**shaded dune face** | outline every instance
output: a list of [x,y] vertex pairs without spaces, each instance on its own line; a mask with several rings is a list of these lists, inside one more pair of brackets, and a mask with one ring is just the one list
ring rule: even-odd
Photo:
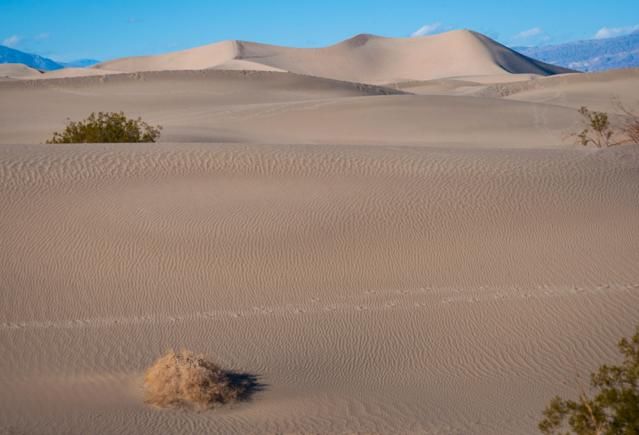
[[314,76],[377,84],[460,76],[500,74],[531,74],[548,75],[569,72],[569,70],[530,59],[478,33],[462,30],[428,37],[410,38],[388,38],[363,34],[329,47],[308,49],[284,47],[241,41],[224,41],[219,43],[164,55],[126,58],[103,63],[94,67],[98,69],[129,72],[153,70],[223,68],[225,64],[232,65],[239,60],[265,68]]
[[471,32],[473,37],[477,39],[485,48],[495,63],[506,72],[514,74],[536,74],[542,76],[549,76],[571,72],[575,71],[562,67],[545,63],[521,54],[491,39],[486,36],[475,32]]

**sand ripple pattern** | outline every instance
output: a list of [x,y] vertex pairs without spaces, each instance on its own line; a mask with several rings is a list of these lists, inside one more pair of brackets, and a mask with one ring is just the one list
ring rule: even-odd
[[[633,331],[639,305],[639,150],[634,146],[599,152],[560,150],[478,150],[417,147],[299,146],[199,144],[0,146],[0,349],[0,433],[280,433],[293,432],[338,433],[533,433],[543,404],[553,395],[574,393],[574,366],[583,373],[612,357],[615,339]],[[161,412],[142,405],[139,384],[143,368],[165,348],[183,346],[216,356],[225,365],[258,374],[267,386],[252,402],[210,413]]]

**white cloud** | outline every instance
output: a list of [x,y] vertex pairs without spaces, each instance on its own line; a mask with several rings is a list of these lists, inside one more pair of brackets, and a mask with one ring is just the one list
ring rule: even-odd
[[614,28],[604,27],[598,30],[595,35],[595,39],[603,39],[608,38],[625,35],[632,33],[639,30],[639,24],[634,26],[620,27]]
[[13,47],[17,46],[20,42],[22,38],[17,35],[13,35],[6,38],[2,41],[2,45],[4,45],[8,47]]
[[442,27],[441,23],[436,23],[426,24],[411,34],[412,37],[415,37],[429,35],[434,33]]
[[48,39],[50,36],[51,35],[47,32],[43,32],[34,36],[33,39],[37,41],[40,41]]
[[527,39],[539,36],[543,34],[544,32],[541,28],[537,27],[536,27],[520,32],[513,38],[522,40],[523,39]]

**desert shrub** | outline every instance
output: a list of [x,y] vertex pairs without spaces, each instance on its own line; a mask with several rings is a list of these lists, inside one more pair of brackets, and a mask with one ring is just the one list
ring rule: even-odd
[[639,144],[639,116],[637,116],[637,117],[631,120],[626,124],[625,128],[626,133],[632,142],[636,144]]
[[630,339],[622,339],[618,344],[619,350],[623,356],[623,362],[619,365],[602,365],[597,372],[592,374],[590,383],[593,397],[582,390],[577,400],[566,400],[555,396],[543,412],[544,418],[539,424],[539,428],[543,434],[568,434],[572,432],[564,432],[566,418],[568,427],[577,435],[639,435],[639,326],[634,336]]
[[627,141],[635,144],[639,144],[639,112],[628,108],[622,104],[618,102],[617,106],[620,111],[624,114],[624,121],[621,128],[623,132],[628,139]]
[[211,408],[218,404],[223,404],[239,399],[243,392],[241,385],[236,385],[228,374],[218,366],[199,355],[184,350],[179,352],[170,351],[155,362],[146,372],[144,382],[146,402],[161,407],[190,407],[204,409]]
[[613,125],[608,114],[604,112],[592,111],[583,105],[579,110],[579,113],[582,117],[583,129],[577,133],[570,135],[576,137],[578,143],[585,146],[592,144],[599,148],[609,147],[626,143],[632,143],[639,144],[639,113],[627,108],[621,103],[613,99],[614,104],[621,114],[623,121]]
[[52,138],[46,142],[52,144],[67,143],[123,143],[154,142],[160,137],[161,126],[152,126],[148,124],[140,119],[130,119],[125,116],[123,112],[100,112],[96,113],[91,113],[88,118],[82,121],[68,121],[67,125],[61,133],[55,132]]
[[616,135],[610,122],[608,114],[604,112],[590,111],[587,107],[583,106],[579,109],[579,113],[582,117],[583,129],[575,135],[579,144],[586,146],[592,144],[599,148],[607,147],[619,144],[612,139]]

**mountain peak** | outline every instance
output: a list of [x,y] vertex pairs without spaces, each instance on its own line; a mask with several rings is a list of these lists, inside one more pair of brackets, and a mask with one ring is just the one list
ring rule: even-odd
[[0,64],[10,63],[13,64],[22,64],[35,69],[43,71],[50,71],[64,68],[63,65],[50,59],[37,55],[24,52],[8,47],[0,45]]
[[639,31],[630,34],[602,39],[583,40],[554,45],[535,47],[519,47],[515,49],[524,54],[544,61],[587,72],[603,71],[611,69],[639,67]]

